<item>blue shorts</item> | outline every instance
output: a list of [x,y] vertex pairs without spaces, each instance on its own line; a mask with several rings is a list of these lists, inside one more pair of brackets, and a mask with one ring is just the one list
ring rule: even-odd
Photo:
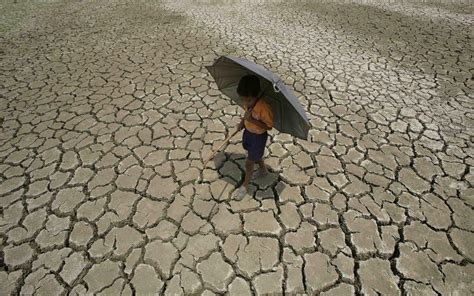
[[265,132],[262,134],[256,134],[251,132],[246,129],[244,129],[242,141],[243,147],[248,153],[247,159],[254,162],[261,160],[263,156],[267,138],[269,133]]

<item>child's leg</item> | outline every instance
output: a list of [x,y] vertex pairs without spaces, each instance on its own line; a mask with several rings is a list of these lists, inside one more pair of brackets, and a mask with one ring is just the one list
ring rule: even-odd
[[260,173],[267,173],[268,171],[264,163],[263,157],[262,159],[258,161],[260,171],[262,172]]
[[254,165],[254,161],[247,159],[245,165],[246,171],[244,180],[243,185],[247,190],[249,186],[249,185],[253,172]]

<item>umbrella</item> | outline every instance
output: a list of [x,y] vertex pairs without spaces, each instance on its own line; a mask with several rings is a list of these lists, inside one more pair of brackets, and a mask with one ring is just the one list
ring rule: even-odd
[[282,81],[278,76],[261,66],[245,59],[236,57],[226,56],[221,56],[210,66],[205,66],[215,80],[219,90],[239,105],[242,106],[242,102],[237,92],[237,88],[240,80],[243,76],[251,74],[259,76],[262,91],[261,95],[272,107],[274,127],[281,132],[293,135],[294,136],[306,140],[310,126],[303,108],[294,94]]

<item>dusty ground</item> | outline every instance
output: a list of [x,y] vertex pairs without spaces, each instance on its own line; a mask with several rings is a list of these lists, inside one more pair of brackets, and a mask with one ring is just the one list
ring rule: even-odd
[[[5,2],[0,7],[0,214],[0,294],[152,294],[219,294],[228,291],[237,295],[271,293],[421,295],[466,295],[474,293],[474,246],[473,51],[473,8],[462,4],[435,4],[397,3],[361,5],[319,1],[134,1],[70,1]],[[203,184],[196,184],[203,161],[237,123],[242,112],[221,95],[203,67],[222,54],[242,56],[262,64],[279,74],[294,90],[306,110],[312,126],[308,142],[273,132],[266,156],[272,174],[252,184],[251,195],[239,202],[231,200],[228,193],[242,181],[244,154],[238,137],[202,174]]]

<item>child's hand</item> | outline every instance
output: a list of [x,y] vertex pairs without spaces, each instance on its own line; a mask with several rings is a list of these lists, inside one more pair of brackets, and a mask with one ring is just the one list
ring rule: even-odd
[[247,110],[244,115],[243,119],[244,120],[242,121],[247,120],[251,118],[252,118],[252,117],[251,113],[252,114],[251,110]]
[[245,121],[241,120],[237,127],[238,132],[239,131],[243,129],[244,127],[244,122]]

